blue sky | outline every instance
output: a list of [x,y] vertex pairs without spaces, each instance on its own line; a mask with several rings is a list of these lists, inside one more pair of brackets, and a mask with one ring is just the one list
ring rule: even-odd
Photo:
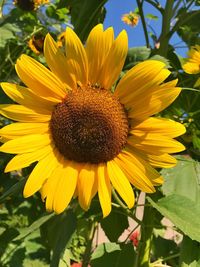
[[[104,21],[105,28],[112,26],[114,27],[116,36],[123,28],[127,31],[129,39],[129,47],[143,46],[145,45],[145,41],[141,21],[139,21],[139,24],[134,28],[125,24],[121,20],[122,15],[129,12],[134,10],[137,6],[136,1],[130,0],[109,0],[106,5],[107,12],[105,22]],[[147,19],[147,23],[154,29],[158,36],[159,36],[161,29],[161,20],[159,12],[153,7],[149,4],[145,2],[144,9],[144,13],[146,14],[150,13],[156,16],[158,16],[159,20],[151,20]],[[180,40],[178,36],[174,35],[170,42],[173,45],[179,43],[178,45],[176,46],[182,46],[186,45],[182,42],[180,44]],[[184,57],[185,55],[186,57],[187,48],[177,48],[176,51]],[[164,6],[165,2],[164,0],[160,1],[160,3]],[[150,31],[151,31],[149,27],[148,29]]]
[[[145,46],[145,40],[141,20],[136,27],[132,27],[127,25],[123,22],[121,20],[122,15],[129,12],[134,10],[137,6],[136,1],[134,0],[108,0],[105,6],[106,6],[107,12],[106,17],[104,23],[105,28],[110,26],[114,27],[115,33],[117,36],[120,31],[124,29],[127,31],[129,39],[129,47]],[[161,29],[161,18],[159,12],[153,7],[149,4],[145,2],[144,5],[144,11],[145,15],[150,13],[158,17],[158,20],[151,20],[147,19],[147,25],[151,26],[157,34],[159,36]],[[178,43],[178,46],[185,46],[185,45],[176,34],[169,42],[173,45]],[[176,48],[177,53],[184,57],[186,56],[187,48]],[[5,5],[4,12],[7,13],[11,7],[13,7],[12,1],[8,0]],[[164,7],[166,0],[159,0],[160,4]],[[150,37],[150,39],[152,46],[154,45]],[[151,32],[150,28],[147,29]]]

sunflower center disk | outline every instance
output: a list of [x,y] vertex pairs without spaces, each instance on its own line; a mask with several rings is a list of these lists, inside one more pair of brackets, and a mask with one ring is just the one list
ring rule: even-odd
[[126,143],[128,132],[128,120],[124,108],[114,96],[109,92],[107,90],[88,87],[88,88],[74,90],[68,93],[66,98],[56,106],[52,114],[50,125],[51,132],[55,145],[61,154],[67,159],[78,162],[99,163],[108,161],[112,159],[120,153]]

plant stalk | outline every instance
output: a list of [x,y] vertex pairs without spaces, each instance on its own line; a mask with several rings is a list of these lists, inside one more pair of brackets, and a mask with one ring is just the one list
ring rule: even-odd
[[136,0],[137,2],[139,12],[141,19],[142,24],[145,38],[147,48],[151,47],[150,46],[148,34],[147,28],[144,15],[143,8],[143,2],[139,0]]
[[91,228],[88,238],[86,248],[83,256],[82,267],[88,267],[89,263],[90,263],[91,255],[92,248],[92,244],[94,237],[97,225],[97,222],[92,221],[91,224]]
[[167,56],[168,47],[170,36],[169,37],[170,28],[170,24],[173,14],[173,10],[174,0],[167,0],[166,3],[164,11],[162,18],[162,31],[159,39],[160,45],[159,50],[158,48],[157,54],[158,54],[165,57]]
[[141,238],[139,242],[137,258],[136,257],[135,267],[139,267],[137,266],[144,267],[149,267],[150,265],[150,255],[152,236],[155,214],[155,211],[152,206],[146,205],[144,208],[144,213],[141,228]]

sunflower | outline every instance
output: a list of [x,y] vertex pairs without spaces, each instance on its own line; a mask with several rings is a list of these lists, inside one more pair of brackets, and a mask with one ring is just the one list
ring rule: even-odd
[[14,4],[20,8],[21,9],[25,11],[32,11],[37,9],[40,5],[47,4],[49,3],[49,0],[14,0]]
[[138,14],[137,14],[133,12],[129,12],[129,13],[123,15],[121,19],[122,21],[128,25],[131,25],[133,27],[137,26],[138,22],[139,22],[139,18]]
[[162,118],[149,117],[169,106],[179,94],[181,89],[176,86],[177,80],[164,83],[165,79],[171,74],[163,62],[151,60],[140,63],[126,73],[118,83],[115,90],[113,86],[117,80],[123,66],[127,54],[128,46],[127,33],[123,30],[114,41],[113,29],[109,28],[104,31],[100,23],[92,29],[84,47],[79,39],[72,29],[66,28],[66,54],[64,55],[51,36],[47,34],[44,44],[44,53],[49,69],[30,57],[23,55],[17,60],[16,67],[17,74],[27,87],[6,83],[1,84],[4,91],[9,97],[19,104],[6,104],[0,105],[0,114],[17,122],[6,126],[0,130],[0,136],[7,140],[0,148],[1,152],[17,154],[11,160],[6,167],[5,172],[21,169],[37,162],[27,181],[23,191],[24,197],[29,197],[39,190],[48,211],[63,212],[73,197],[77,197],[81,207],[87,211],[92,199],[97,193],[104,217],[111,212],[111,189],[115,190],[128,207],[132,208],[134,204],[134,194],[132,185],[141,190],[148,193],[156,192],[154,186],[162,184],[163,179],[153,167],[166,168],[176,165],[176,159],[168,154],[184,150],[184,146],[174,139],[185,132],[184,126],[174,121]]
[[38,55],[42,53],[43,53],[44,40],[44,36],[41,34],[36,34],[38,35],[33,35],[29,41],[28,40],[28,45],[31,50],[37,55]]
[[[188,59],[187,59],[185,64],[182,65],[184,71],[189,74],[199,74],[200,72],[200,45],[194,45],[196,46],[192,46],[188,53]],[[200,86],[200,77],[196,82],[194,86],[196,87]]]

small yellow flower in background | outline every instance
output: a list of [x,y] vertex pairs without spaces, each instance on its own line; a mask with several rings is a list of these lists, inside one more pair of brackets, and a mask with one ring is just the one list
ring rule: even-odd
[[62,32],[62,33],[58,35],[57,39],[57,43],[58,47],[63,47],[65,44],[65,32]]
[[129,12],[128,14],[124,14],[121,19],[122,19],[123,22],[127,24],[132,26],[133,27],[137,26],[137,25],[139,21],[139,15],[137,15],[137,14],[133,12]]
[[[189,74],[196,74],[200,73],[200,45],[194,45],[196,46],[192,46],[188,53],[188,58],[186,62],[182,67],[185,72]],[[200,77],[196,82],[194,86],[195,87],[196,87],[200,86]]]
[[16,67],[17,74],[27,87],[9,83],[2,83],[1,85],[5,93],[18,104],[6,104],[0,105],[0,114],[17,122],[6,126],[0,130],[0,136],[9,140],[0,147],[1,152],[16,154],[6,166],[5,172],[21,169],[37,162],[26,183],[23,194],[26,198],[40,191],[48,211],[63,212],[73,197],[77,197],[81,207],[85,210],[89,209],[93,196],[98,195],[104,218],[111,212],[111,188],[113,187],[130,209],[134,204],[134,192],[131,185],[147,193],[156,192],[154,187],[163,183],[163,178],[153,167],[168,168],[176,165],[176,159],[169,154],[185,150],[184,145],[173,139],[186,131],[183,125],[169,119],[150,117],[161,111],[171,104],[179,94],[182,88],[176,87],[177,79],[164,83],[170,72],[163,62],[151,60],[140,63],[128,71],[119,82],[114,93],[110,90],[118,78],[124,64],[128,49],[128,38],[124,29],[114,41],[114,30],[110,27],[104,31],[101,23],[92,29],[84,46],[72,29],[67,27],[65,37],[65,55],[48,33],[44,43],[44,53],[49,69],[29,56],[23,55],[17,60]]
[[41,34],[36,34],[38,35],[33,35],[29,41],[28,40],[28,45],[31,50],[36,54],[38,55],[42,53],[43,53],[44,39],[45,39],[43,35]]
[[20,8],[21,9],[25,11],[32,11],[37,9],[40,5],[47,4],[49,3],[49,0],[14,0],[14,4]]

